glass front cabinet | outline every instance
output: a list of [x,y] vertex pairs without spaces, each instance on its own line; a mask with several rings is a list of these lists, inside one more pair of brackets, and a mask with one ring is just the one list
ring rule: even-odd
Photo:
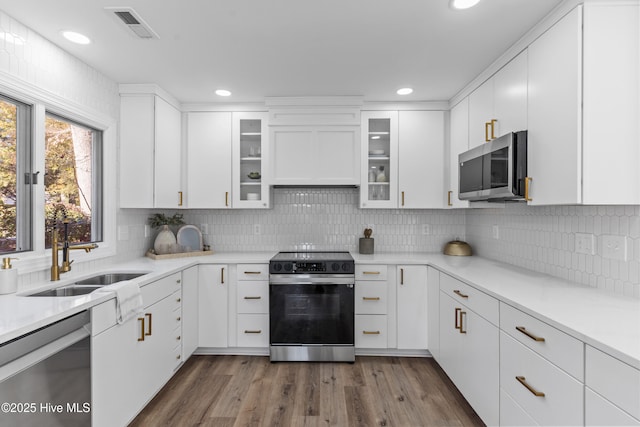
[[268,146],[268,135],[267,122],[268,112],[234,112],[232,133],[233,143],[233,189],[232,193],[233,201],[233,208],[268,208],[270,204],[270,195],[268,181],[265,176],[268,170],[267,160]]
[[362,125],[362,151],[360,208],[396,208],[398,204],[398,122],[398,111],[363,111],[361,115]]

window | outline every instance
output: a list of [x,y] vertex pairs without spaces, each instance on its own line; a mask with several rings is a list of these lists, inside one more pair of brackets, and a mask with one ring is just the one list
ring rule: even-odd
[[0,240],[0,253],[8,253],[32,250],[32,216],[31,212],[32,198],[32,188],[31,183],[33,176],[30,169],[32,148],[31,131],[31,107],[27,105],[6,97],[0,96]]
[[62,233],[67,232],[69,241],[73,244],[102,241],[102,132],[53,114],[47,114],[45,121],[45,229],[45,248],[51,248],[51,235],[49,231],[56,225]]

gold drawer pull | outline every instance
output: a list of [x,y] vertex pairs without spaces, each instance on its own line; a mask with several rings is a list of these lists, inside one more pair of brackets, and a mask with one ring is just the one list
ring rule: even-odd
[[179,356],[178,354],[176,357],[176,360],[180,360],[181,358],[180,354]]
[[181,317],[177,317],[176,321],[177,319],[177,321],[181,321]]
[[176,340],[178,341],[181,340],[181,336],[177,336]]
[[260,330],[245,330],[244,333],[247,334],[259,334],[263,332]]
[[462,308],[455,308],[455,329],[458,329],[458,331],[461,327],[459,323],[460,316],[459,316],[461,309]]
[[533,394],[538,397],[545,397],[545,393],[536,390],[526,382],[526,378],[522,376],[515,376],[516,380],[519,382]]
[[532,179],[531,177],[525,177],[525,182],[524,180],[525,188],[525,197],[524,195],[525,201],[529,202],[533,200],[532,199],[530,196],[530,187]]
[[451,199],[452,191],[448,191],[447,198],[447,206],[453,206],[452,202],[451,204]]
[[454,290],[454,293],[459,296],[463,298],[468,298],[468,295],[464,294],[459,290]]
[[516,328],[515,329],[535,341],[540,342],[545,342],[545,338],[536,336],[531,333],[532,332],[527,331],[525,327],[521,326],[516,326]]
[[380,271],[364,271],[363,274],[366,275],[377,275],[381,274]]
[[379,335],[380,333],[380,331],[363,331],[363,334],[366,335]]
[[181,302],[181,298],[177,298],[176,302]]
[[150,336],[152,335],[152,313],[146,313],[145,316],[148,320],[148,332],[144,332],[146,333],[143,335]]
[[261,298],[261,296],[245,296],[244,299],[247,300],[260,300]]
[[363,300],[366,301],[379,301],[380,299],[380,297],[363,297]]
[[262,273],[259,271],[245,271],[244,274],[251,275],[258,275]]
[[137,320],[142,322],[141,323],[140,337],[138,337],[137,341],[144,341],[145,339],[145,318],[143,317],[137,319]]

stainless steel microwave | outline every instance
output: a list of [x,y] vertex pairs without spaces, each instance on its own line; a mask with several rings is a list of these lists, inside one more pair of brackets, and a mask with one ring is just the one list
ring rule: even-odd
[[527,175],[527,131],[520,131],[507,134],[459,155],[459,196],[460,200],[481,201],[485,200],[492,201],[525,200],[525,183]]

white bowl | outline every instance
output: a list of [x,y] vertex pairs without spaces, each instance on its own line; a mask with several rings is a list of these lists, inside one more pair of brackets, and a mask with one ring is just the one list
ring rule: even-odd
[[247,193],[247,200],[260,200],[260,194],[258,193]]

